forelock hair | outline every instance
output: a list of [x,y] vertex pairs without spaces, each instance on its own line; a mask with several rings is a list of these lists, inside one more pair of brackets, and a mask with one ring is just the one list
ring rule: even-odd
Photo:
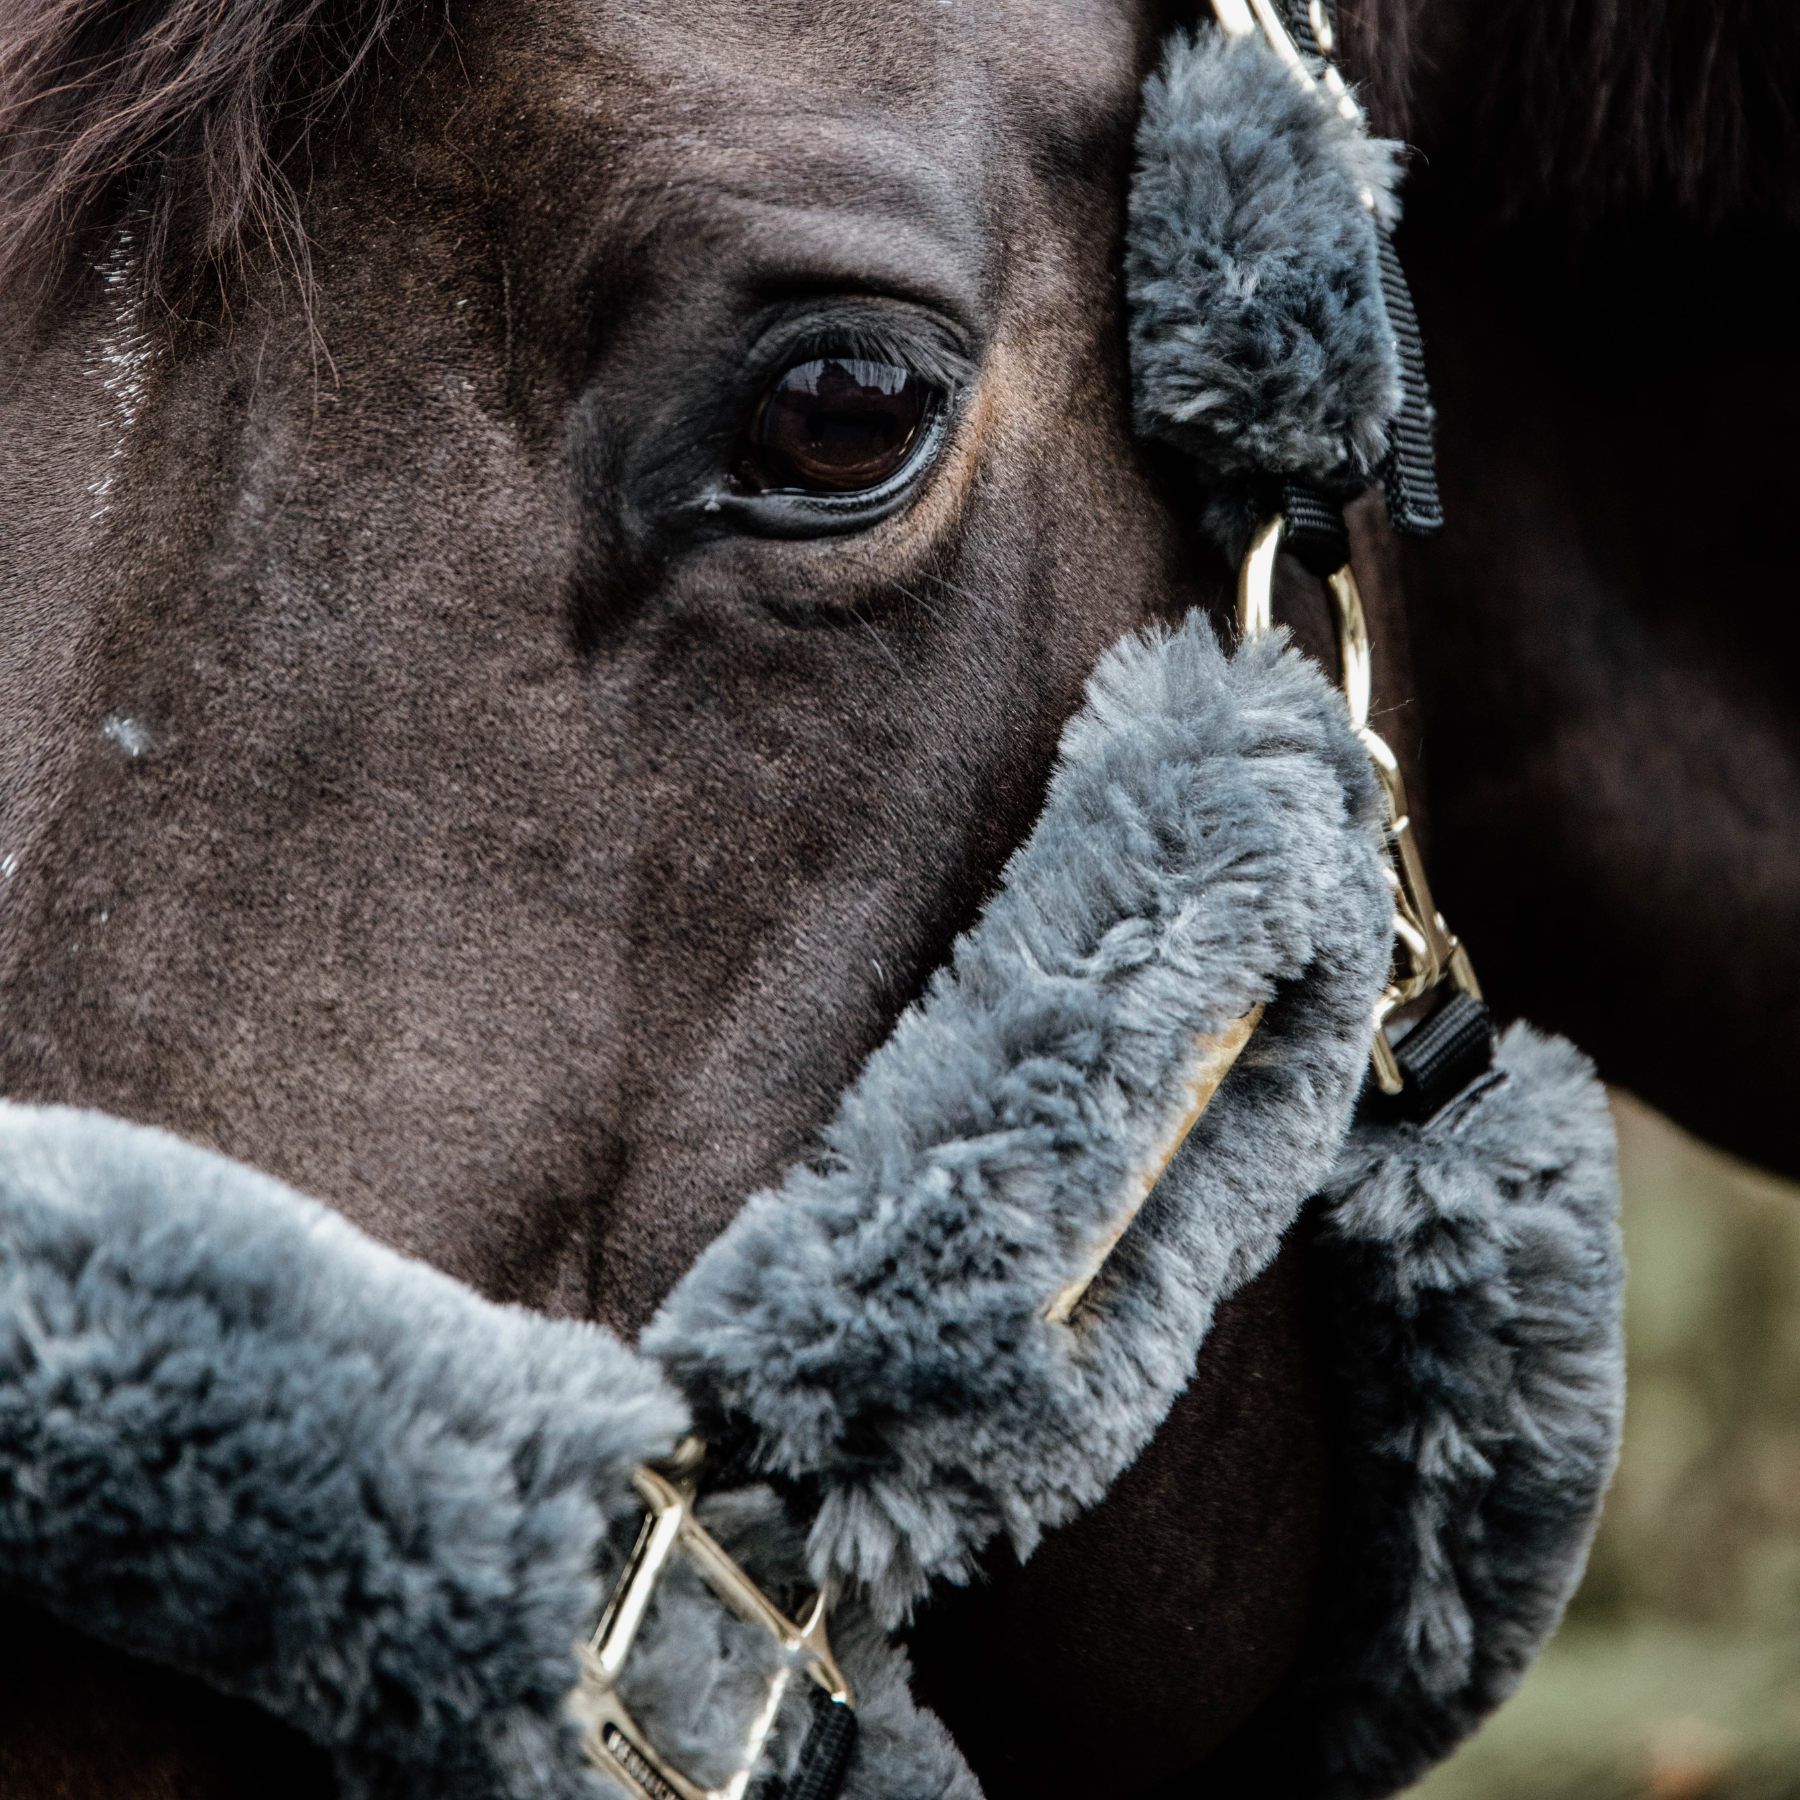
[[149,292],[171,300],[203,271],[260,241],[310,289],[310,269],[300,213],[311,135],[387,37],[411,0],[12,0],[0,52],[0,295],[10,309],[35,310],[53,299],[123,211],[133,213],[136,271]]
[[[123,210],[132,211],[135,271],[149,293],[173,300],[201,274],[261,242],[310,289],[310,269],[300,211],[312,139],[417,0],[10,0],[0,46],[0,300],[13,310],[38,308],[56,296]],[[1800,207],[1800,108],[1789,92],[1800,49],[1800,9],[1789,0],[1496,0],[1478,31],[1486,113],[1483,161],[1511,207],[1550,202],[1588,214],[1659,203],[1705,218],[1753,213],[1792,224]],[[1378,133],[1408,137],[1420,0],[1342,0],[1345,61]]]

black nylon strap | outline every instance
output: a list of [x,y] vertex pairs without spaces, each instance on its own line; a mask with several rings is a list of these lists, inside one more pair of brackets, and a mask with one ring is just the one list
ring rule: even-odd
[[1487,1006],[1458,990],[1394,1046],[1395,1058],[1406,1084],[1392,1104],[1401,1117],[1422,1124],[1493,1067],[1494,1029]]
[[1378,229],[1380,265],[1386,308],[1395,333],[1403,381],[1403,407],[1391,427],[1390,451],[1380,470],[1390,526],[1398,533],[1416,537],[1434,536],[1444,525],[1437,481],[1432,433],[1434,420],[1416,311],[1389,229]]
[[1349,541],[1343,518],[1342,503],[1324,490],[1305,484],[1289,482],[1282,486],[1279,505],[1285,523],[1280,548],[1296,557],[1309,572],[1324,579],[1349,561]]
[[[1291,37],[1304,54],[1321,61],[1331,60],[1325,56],[1312,26],[1309,8],[1305,0],[1286,0],[1284,10]],[[1322,0],[1328,27],[1335,41],[1337,26],[1336,0]]]
[[837,1800],[856,1741],[857,1719],[852,1707],[833,1700],[815,1687],[811,1692],[814,1718],[802,1748],[797,1770],[787,1781],[768,1784],[763,1791],[768,1800]]
[[[1391,527],[1403,535],[1428,538],[1441,530],[1444,523],[1436,476],[1432,431],[1434,418],[1416,309],[1388,228],[1378,226],[1378,252],[1384,302],[1395,337],[1403,384],[1402,408],[1391,426],[1390,451],[1378,470]],[[1306,0],[1286,0],[1284,11],[1294,41],[1306,56],[1326,61],[1313,28]],[[1324,0],[1324,12],[1335,44],[1337,25],[1335,0]]]

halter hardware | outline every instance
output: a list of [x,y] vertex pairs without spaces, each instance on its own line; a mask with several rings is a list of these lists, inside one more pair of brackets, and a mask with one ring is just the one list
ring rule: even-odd
[[[1467,952],[1435,906],[1412,828],[1405,786],[1394,751],[1369,725],[1372,679],[1371,647],[1360,593],[1349,562],[1325,577],[1335,613],[1344,691],[1352,725],[1369,755],[1386,799],[1389,861],[1384,872],[1395,902],[1396,967],[1375,1005],[1371,1061],[1380,1090],[1391,1096],[1402,1093],[1406,1081],[1384,1027],[1399,1009],[1430,994],[1447,980],[1476,1003],[1484,998]],[[1256,530],[1240,568],[1237,599],[1239,636],[1246,643],[1272,629],[1273,575],[1286,527],[1285,514],[1277,512]]]
[[[743,1800],[797,1670],[802,1666],[820,1690],[821,1710],[802,1753],[800,1788],[834,1794],[850,1751],[854,1727],[852,1691],[833,1657],[826,1631],[827,1591],[816,1593],[796,1623],[785,1616],[694,1516],[706,1445],[692,1435],[661,1466],[639,1465],[632,1481],[647,1510],[638,1539],[589,1644],[580,1648],[582,1676],[571,1706],[582,1724],[585,1757],[639,1800]],[[766,1631],[783,1653],[747,1734],[738,1768],[724,1784],[708,1789],[673,1767],[632,1717],[616,1686],[654,1593],[678,1550],[684,1554],[712,1591],[742,1620]]]
[[[1336,66],[1326,59],[1319,79],[1313,76],[1272,0],[1213,0],[1213,11],[1222,30],[1231,38],[1261,35],[1302,86],[1311,92],[1319,92],[1347,122],[1360,124],[1364,115]],[[1329,60],[1335,48],[1335,35],[1329,12],[1320,0],[1307,0],[1306,18],[1322,56]],[[1374,197],[1371,193],[1364,197],[1364,205],[1373,211]]]

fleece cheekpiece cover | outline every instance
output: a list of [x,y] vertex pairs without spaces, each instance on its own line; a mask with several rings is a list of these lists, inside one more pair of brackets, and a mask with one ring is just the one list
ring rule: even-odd
[[[750,1436],[753,1462],[818,1494],[809,1527],[757,1486],[715,1497],[706,1518],[759,1579],[790,1604],[812,1580],[834,1582],[833,1636],[859,1702],[851,1800],[974,1800],[979,1789],[941,1726],[911,1702],[904,1653],[886,1631],[935,1577],[959,1578],[996,1532],[1020,1547],[1104,1495],[1188,1381],[1217,1304],[1260,1269],[1315,1192],[1339,1331],[1347,1516],[1328,1632],[1267,1717],[1271,1750],[1322,1795],[1375,1796],[1405,1783],[1507,1692],[1554,1623],[1581,1565],[1618,1435],[1621,1371],[1612,1145],[1602,1093],[1579,1055],[1515,1028],[1488,1083],[1424,1128],[1351,1124],[1391,928],[1369,765],[1323,675],[1275,637],[1226,658],[1200,618],[1113,651],[1068,732],[1043,816],[984,916],[847,1094],[817,1156],[746,1208],[681,1283],[635,1351],[596,1327],[494,1306],[260,1174],[154,1131],[67,1109],[0,1106],[0,1584],[101,1639],[256,1701],[332,1752],[344,1795],[523,1800],[611,1791],[582,1761],[568,1705],[576,1654],[636,1529],[628,1470],[668,1451],[693,1418]],[[625,1698],[661,1745],[704,1780],[723,1774],[770,1647],[680,1578],[667,1585],[628,1665]],[[1067,1326],[1044,1309],[1115,1220],[1124,1180],[1177,1108],[1194,1041],[1261,1002],[1267,1009],[1245,1052]],[[800,1734],[790,1721],[773,1742],[771,1772],[792,1770]]]
[[1215,25],[1171,34],[1161,66],[1145,84],[1128,223],[1125,266],[1135,415],[1138,431],[1191,456],[1203,490],[1202,518],[1230,560],[1237,561],[1255,516],[1254,487],[1288,479],[1347,494],[1370,484],[1405,398],[1399,351],[1383,292],[1378,229],[1396,223],[1400,145],[1372,137],[1304,87],[1260,38],[1227,38]]

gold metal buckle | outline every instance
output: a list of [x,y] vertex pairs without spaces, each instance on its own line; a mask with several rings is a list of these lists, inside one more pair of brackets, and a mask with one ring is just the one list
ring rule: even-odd
[[[1389,860],[1384,874],[1395,901],[1396,964],[1375,1007],[1371,1059],[1380,1089],[1391,1096],[1402,1091],[1404,1081],[1384,1028],[1394,1011],[1428,994],[1446,979],[1477,1001],[1483,997],[1467,952],[1435,906],[1412,829],[1404,781],[1392,749],[1368,724],[1373,675],[1371,649],[1360,593],[1348,562],[1326,579],[1335,610],[1346,700],[1352,724],[1371,759],[1386,799]],[[1278,514],[1257,529],[1240,569],[1238,588],[1238,628],[1243,642],[1264,635],[1271,629],[1274,567],[1285,528],[1285,518]]]
[[[825,1621],[829,1595],[822,1589],[807,1606],[798,1624],[788,1619],[696,1519],[694,1510],[706,1445],[697,1437],[688,1437],[665,1465],[637,1467],[632,1481],[647,1510],[637,1542],[590,1643],[581,1649],[582,1680],[571,1705],[584,1726],[583,1748],[587,1758],[641,1800],[743,1800],[799,1664],[833,1702],[853,1707],[852,1693],[830,1650]],[[657,1586],[678,1550],[683,1553],[715,1594],[744,1622],[764,1628],[784,1654],[750,1727],[738,1768],[725,1784],[709,1790],[676,1769],[657,1750],[623,1704],[616,1685]]]

